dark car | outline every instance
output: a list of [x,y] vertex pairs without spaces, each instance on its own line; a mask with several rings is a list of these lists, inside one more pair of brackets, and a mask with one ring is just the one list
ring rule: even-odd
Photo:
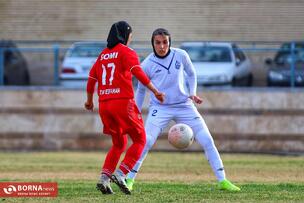
[[30,83],[30,78],[27,64],[25,59],[16,45],[13,41],[5,40],[1,40],[0,43],[0,48],[4,50],[3,54],[4,58],[4,85],[29,85]]
[[294,66],[294,86],[304,86],[304,41],[302,42],[295,42],[294,54],[292,56],[291,46],[291,42],[283,43],[281,47],[273,59],[266,58],[265,63],[268,68],[267,81],[268,86],[291,86],[292,71],[291,71]]

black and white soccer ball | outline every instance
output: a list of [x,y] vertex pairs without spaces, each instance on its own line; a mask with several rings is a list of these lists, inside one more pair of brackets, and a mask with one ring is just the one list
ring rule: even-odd
[[168,135],[168,140],[171,145],[178,149],[184,149],[188,147],[192,144],[194,139],[194,135],[192,130],[188,125],[181,123],[173,125],[169,130]]

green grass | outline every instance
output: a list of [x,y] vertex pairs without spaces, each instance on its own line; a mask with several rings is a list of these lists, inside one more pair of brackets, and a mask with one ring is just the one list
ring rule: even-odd
[[0,202],[303,202],[304,198],[304,156],[287,156],[224,154],[222,156],[225,166],[227,177],[241,187],[242,191],[238,193],[233,193],[217,190],[214,176],[207,162],[201,153],[150,153],[147,158],[138,176],[135,186],[134,191],[131,196],[123,195],[115,185],[113,185],[114,195],[103,195],[95,189],[96,179],[105,155],[103,152],[37,152],[33,153],[0,153],[0,181],[25,181],[58,182],[59,190],[59,194],[57,198],[8,198],[4,199]]

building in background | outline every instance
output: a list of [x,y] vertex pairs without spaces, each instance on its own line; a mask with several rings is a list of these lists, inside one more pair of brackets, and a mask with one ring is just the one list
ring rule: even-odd
[[177,0],[169,0],[165,1],[159,0],[146,1],[118,0],[100,0],[102,1],[90,0],[82,1],[78,0],[74,1],[66,0],[57,1],[19,0],[6,0],[0,2],[0,26],[1,28],[0,39],[25,40],[105,40],[109,28],[114,21],[122,20],[126,20],[131,24],[134,29],[134,40],[139,41],[148,41],[153,30],[158,27],[164,27],[168,29],[174,37],[174,41],[196,41],[200,40],[213,41],[288,41],[303,38],[304,28],[303,24],[304,18],[303,12],[304,8],[304,2],[293,0],[288,1],[282,0],[275,1],[271,0],[258,1],[256,0],[237,0],[233,1],[217,0],[189,0],[185,1]]

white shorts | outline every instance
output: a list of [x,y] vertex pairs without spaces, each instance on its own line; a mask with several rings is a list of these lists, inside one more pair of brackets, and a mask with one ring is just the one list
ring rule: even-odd
[[[165,129],[168,125],[171,120],[175,121],[177,123],[183,123],[189,125],[192,129],[195,135],[198,131],[203,130],[208,133],[209,133],[209,131],[202,117],[197,110],[193,103],[182,103],[184,104],[168,105],[153,105],[149,107],[149,111],[148,116],[145,123],[145,128],[147,132],[147,133],[155,131],[161,131],[157,133],[159,133]],[[150,133],[154,134],[155,137],[155,133]],[[156,127],[158,128],[160,129],[156,129]]]

